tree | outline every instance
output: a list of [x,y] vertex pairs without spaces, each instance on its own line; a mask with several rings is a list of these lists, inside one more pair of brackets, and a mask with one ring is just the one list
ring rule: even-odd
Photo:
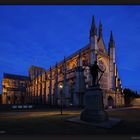
[[128,88],[126,88],[123,90],[125,103],[126,106],[130,106],[131,105],[131,101],[132,99],[140,97],[140,96],[137,92],[136,90],[136,92]]

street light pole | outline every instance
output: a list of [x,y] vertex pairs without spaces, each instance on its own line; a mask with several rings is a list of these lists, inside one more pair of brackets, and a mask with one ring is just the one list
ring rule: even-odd
[[62,90],[61,92],[61,116],[62,114],[63,105],[62,102]]
[[61,116],[63,113],[63,106],[62,93],[63,85],[61,83],[60,86],[59,86],[61,90],[60,89],[60,94],[61,106]]

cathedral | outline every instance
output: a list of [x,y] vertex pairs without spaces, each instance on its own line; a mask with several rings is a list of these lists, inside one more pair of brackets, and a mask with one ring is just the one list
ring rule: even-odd
[[[90,67],[96,60],[99,67],[104,71],[103,76],[99,74],[100,84],[99,82],[100,87],[103,91],[103,99],[105,108],[110,107],[119,107],[124,106],[124,99],[122,87],[121,83],[121,79],[119,77],[117,68],[116,63],[116,52],[115,43],[112,32],[110,34],[109,44],[107,49],[104,42],[102,32],[102,23],[99,24],[98,31],[95,22],[94,18],[93,16],[89,36],[89,43],[79,50],[72,54],[68,57],[64,58],[61,62],[56,63],[47,70],[43,68],[37,67],[32,65],[29,70],[29,76],[25,78],[17,75],[15,80],[13,81],[18,84],[21,80],[25,82],[19,86],[24,88],[24,92],[22,94],[22,102],[25,104],[39,104],[56,105],[60,105],[62,101],[64,106],[84,106],[84,97],[86,89],[91,86],[92,82],[90,71]],[[15,88],[10,88],[10,90],[6,89],[9,87],[8,81],[10,83],[12,79],[12,75],[3,78],[2,87],[2,104],[18,104],[17,100],[21,100],[21,96],[16,97],[21,93],[16,93],[18,90],[14,91]],[[13,101],[10,99],[12,97]]]

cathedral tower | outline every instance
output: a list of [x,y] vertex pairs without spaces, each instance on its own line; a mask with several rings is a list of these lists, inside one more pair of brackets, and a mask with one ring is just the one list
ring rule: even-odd
[[110,59],[114,64],[115,62],[115,58],[116,60],[115,55],[115,43],[113,37],[112,30],[110,34],[110,39],[109,44],[108,53],[110,57]]
[[115,68],[115,64],[116,66],[115,61],[116,61],[115,54],[115,43],[113,37],[112,31],[111,30],[110,37],[109,45],[108,49],[108,53],[110,60],[110,65],[109,63],[110,71],[110,89],[115,90],[115,84],[116,86],[115,81],[116,81],[115,78],[116,80],[115,75],[115,70],[116,72]]
[[99,39],[103,38],[102,37],[102,24],[100,20],[99,29]]
[[91,52],[90,57],[90,63],[93,64],[96,59],[97,61],[97,48],[98,50],[97,43],[97,30],[95,22],[94,15],[92,18],[92,22],[90,32],[90,48]]

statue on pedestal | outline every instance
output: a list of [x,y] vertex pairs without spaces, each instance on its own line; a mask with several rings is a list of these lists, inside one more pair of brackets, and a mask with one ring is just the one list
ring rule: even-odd
[[[93,65],[90,68],[91,75],[93,79],[92,82],[92,86],[86,89],[85,96],[84,95],[85,106],[84,110],[81,112],[80,119],[87,122],[102,122],[108,120],[108,116],[107,112],[104,111],[103,98],[103,92],[101,88],[99,86],[99,81],[101,78],[104,72],[105,71],[103,71],[98,67],[97,62],[96,60]],[[98,80],[98,73],[101,72],[101,75]]]
[[[90,72],[92,76],[92,86],[97,87],[95,86],[99,86],[99,82],[104,72],[104,71],[101,70],[97,64],[97,61],[93,62],[95,63],[90,67]],[[99,79],[98,78],[98,73],[101,72],[101,75]]]

